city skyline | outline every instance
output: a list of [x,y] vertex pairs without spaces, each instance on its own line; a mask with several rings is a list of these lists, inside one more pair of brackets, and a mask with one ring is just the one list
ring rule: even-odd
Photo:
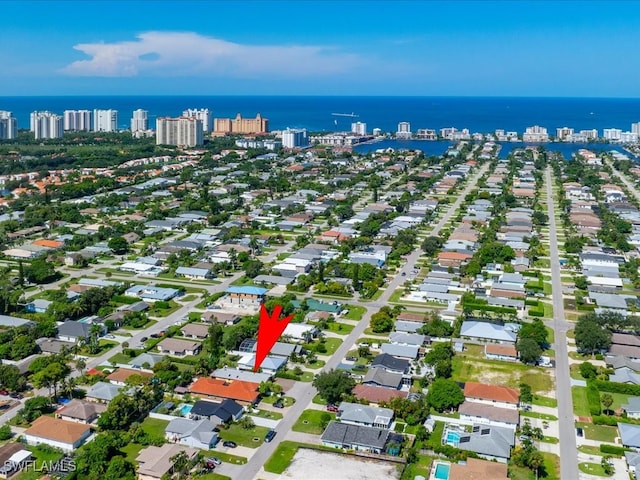
[[182,2],[179,18],[170,2],[86,2],[80,12],[75,2],[4,1],[3,16],[9,20],[0,37],[6,47],[0,55],[4,73],[3,90],[5,95],[175,95],[186,94],[221,95],[355,95],[640,97],[640,86],[634,81],[640,68],[640,60],[627,51],[640,41],[638,2],[352,2]]

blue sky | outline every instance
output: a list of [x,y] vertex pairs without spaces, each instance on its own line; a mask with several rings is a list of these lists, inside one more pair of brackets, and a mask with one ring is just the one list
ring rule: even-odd
[[636,54],[640,39],[640,2],[556,1],[437,2],[433,1],[308,1],[153,1],[9,1],[0,4],[3,22],[0,32],[0,95],[200,94],[205,95],[430,95],[640,97],[640,55]]

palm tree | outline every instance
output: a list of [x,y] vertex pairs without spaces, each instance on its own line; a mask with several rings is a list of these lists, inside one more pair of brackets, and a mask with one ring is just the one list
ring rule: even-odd
[[77,371],[82,375],[84,370],[86,367],[86,362],[81,358],[80,358],[76,360],[75,365]]

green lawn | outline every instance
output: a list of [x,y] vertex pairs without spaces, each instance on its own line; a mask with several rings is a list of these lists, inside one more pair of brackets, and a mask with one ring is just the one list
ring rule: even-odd
[[282,441],[272,455],[264,465],[265,471],[278,474],[282,474],[288,467],[299,448],[305,444],[291,441]]
[[574,413],[579,416],[583,416],[586,417],[590,416],[590,412],[588,404],[587,393],[587,387],[571,387],[573,403]]
[[[609,393],[609,395],[611,395],[613,399],[613,403],[610,409],[615,411],[620,409],[622,404],[623,405],[628,403],[628,399],[631,395],[622,394],[618,393]],[[601,392],[601,399],[604,394],[609,392]],[[604,411],[604,405],[602,408],[603,408]]]
[[533,399],[533,405],[544,406],[553,408],[557,407],[557,400],[554,398],[546,397],[534,394]]
[[319,405],[327,405],[327,401],[318,394],[317,394],[313,397],[312,402]]
[[[27,446],[26,449],[31,451],[38,467],[42,466],[44,462],[54,462],[60,460],[63,454],[57,451],[49,451],[46,447],[31,446]],[[23,472],[16,476],[16,480],[34,480],[39,479],[43,476],[43,472],[37,471],[33,468],[28,468]]]
[[282,398],[283,401],[286,408],[287,407],[292,405],[295,403],[295,399],[292,397],[280,397],[276,395],[271,395],[273,396],[269,396],[263,397],[261,401],[266,404],[270,404],[271,405],[275,403],[278,399]]
[[150,418],[152,417],[146,417],[141,426],[144,431],[151,435],[158,436],[164,438],[165,434],[165,429],[169,422],[165,420]]
[[227,463],[241,465],[246,464],[248,460],[246,457],[239,456],[227,453],[211,450],[208,452],[208,456],[216,457],[222,461]]
[[618,431],[616,427],[610,426],[600,425],[596,425],[589,423],[576,422],[576,427],[582,427],[584,431],[585,438],[602,442],[614,443],[615,439],[618,435]]
[[233,441],[239,445],[251,448],[256,448],[262,445],[265,436],[269,429],[265,427],[256,426],[251,429],[245,429],[237,424],[233,424],[227,429],[221,429],[219,434],[220,438],[224,441],[228,440]]
[[354,325],[347,324],[336,322],[330,322],[327,329],[328,331],[336,333],[342,335],[347,335],[353,330],[354,326]]
[[[544,461],[543,466],[540,470],[538,479],[543,480],[560,480],[560,469],[559,462],[560,460],[558,456],[550,453],[542,453]],[[523,467],[518,467],[514,465],[510,465],[508,470],[510,480],[536,480],[535,472]]]
[[127,456],[125,458],[129,461],[135,464],[135,461],[139,453],[145,446],[139,444],[133,443],[129,443],[119,450]]
[[599,476],[604,477],[611,477],[608,475],[606,475],[602,466],[600,463],[595,463],[581,462],[578,466],[580,471],[587,474]]
[[367,309],[361,306],[350,305],[346,305],[343,307],[348,309],[348,313],[343,316],[344,319],[353,320],[360,321]]
[[197,475],[194,477],[191,477],[198,480],[232,480],[231,477],[216,473],[206,473],[208,474],[201,475]]
[[250,415],[262,418],[273,419],[281,419],[283,418],[283,414],[278,412],[274,412],[266,410],[259,410],[256,412],[251,412]]
[[101,339],[99,342],[99,351],[94,354],[89,354],[87,348],[85,347],[80,348],[79,352],[81,355],[85,355],[91,357],[96,357],[101,355],[112,348],[118,345],[118,342],[109,341]]
[[326,345],[327,350],[326,354],[322,354],[330,356],[333,355],[342,342],[342,340],[337,338],[326,338],[325,347]]
[[559,419],[556,416],[548,414],[529,411],[521,411],[520,414],[521,416],[540,419],[542,420],[555,421]]
[[530,385],[533,392],[546,392],[553,389],[553,382],[552,378],[547,371],[530,367],[522,364],[518,364],[487,360],[482,360],[475,357],[470,362],[465,353],[454,357],[452,362],[453,368],[452,379],[457,382],[474,381],[492,384],[500,384],[515,388],[519,387],[520,383],[526,383]]
[[121,364],[128,364],[128,362],[132,359],[129,356],[122,353],[118,353],[111,357],[109,360],[110,363]]
[[310,409],[302,412],[302,413],[292,428],[293,431],[319,435],[324,431],[324,425],[328,424],[328,420],[323,423],[322,418],[323,416],[330,420],[335,420],[335,415],[334,413]]

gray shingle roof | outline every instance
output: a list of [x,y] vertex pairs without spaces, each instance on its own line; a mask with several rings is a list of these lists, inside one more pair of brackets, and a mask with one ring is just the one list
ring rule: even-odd
[[389,435],[389,431],[385,429],[344,424],[339,422],[331,421],[327,427],[321,437],[323,442],[327,442],[344,445],[368,447],[380,449],[384,449]]

